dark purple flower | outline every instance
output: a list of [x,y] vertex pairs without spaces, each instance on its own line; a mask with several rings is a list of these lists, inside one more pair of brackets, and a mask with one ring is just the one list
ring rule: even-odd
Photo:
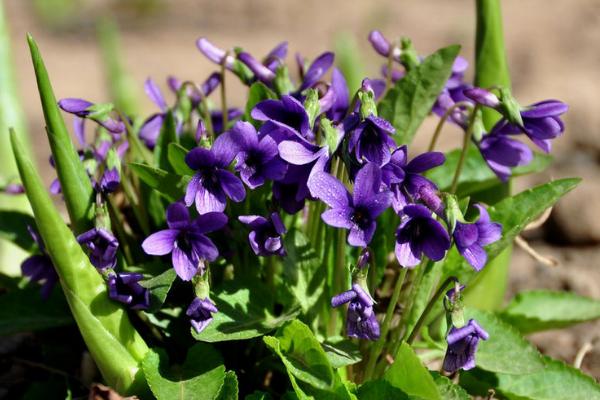
[[255,254],[259,256],[269,256],[274,255],[285,256],[286,252],[283,244],[282,235],[287,231],[278,213],[274,211],[268,219],[261,216],[251,215],[238,217],[240,221],[250,227],[251,231],[248,236],[251,247]]
[[441,223],[435,220],[432,216],[432,212],[427,207],[417,204],[412,204],[404,207],[403,212],[405,216],[398,228],[396,232],[396,239],[395,254],[401,266],[406,267],[414,267],[419,263],[423,254],[433,261],[438,261],[442,259],[447,251],[450,247],[450,238],[446,230]]
[[368,266],[371,262],[373,255],[372,257],[371,250],[368,248],[364,248],[361,252],[357,261],[356,267],[359,269],[362,269]]
[[211,149],[201,148],[195,148],[186,155],[185,160],[188,166],[196,172],[188,184],[184,199],[187,207],[195,202],[198,213],[202,214],[208,212],[220,212],[225,210],[227,198],[235,202],[241,202],[245,197],[245,188],[240,179],[227,169],[236,154],[236,149],[230,146],[230,140],[225,136],[221,135],[215,141]]
[[286,58],[288,49],[288,43],[285,41],[280,43],[271,50],[263,60],[263,64],[269,69],[274,72],[276,71],[277,67],[281,65],[284,59]]
[[487,340],[489,335],[475,320],[471,319],[466,325],[460,328],[452,327],[447,336],[447,341],[448,345],[445,357],[443,363],[443,369],[450,373],[456,372],[460,369],[467,370],[471,369],[475,367],[475,356],[478,344],[480,339]]
[[141,286],[139,282],[143,279],[143,275],[139,273],[111,273],[107,278],[108,294],[109,298],[127,305],[131,310],[145,310],[149,308],[150,304],[150,291],[146,288]]
[[372,240],[376,227],[376,218],[390,206],[392,194],[388,191],[381,192],[381,171],[374,163],[368,163],[357,173],[354,185],[354,192],[352,196],[341,182],[328,173],[322,172],[315,173],[311,181],[311,187],[312,195],[327,204],[331,208],[323,213],[321,217],[325,223],[335,227],[349,229],[348,242],[351,246],[365,247]]
[[311,141],[314,139],[314,133],[311,131],[308,114],[303,105],[293,97],[288,95],[283,95],[280,100],[268,99],[258,103],[251,112],[251,115],[255,120],[269,122],[272,126],[265,128],[270,130],[270,134],[278,143],[286,139],[293,139],[294,136]]
[[485,135],[478,144],[478,147],[482,156],[490,168],[498,177],[501,181],[506,182],[511,174],[511,168],[529,164],[533,158],[533,154],[529,147],[523,143],[513,139],[506,135],[497,133],[493,130],[490,134]]
[[465,224],[458,221],[453,234],[457,249],[460,253],[475,270],[480,271],[485,265],[487,261],[487,255],[483,247],[496,241],[501,238],[502,228],[500,223],[491,222],[488,212],[483,205],[475,204],[479,211],[479,219],[474,223]]
[[510,135],[525,133],[534,144],[547,153],[551,151],[551,140],[562,135],[564,131],[564,124],[560,117],[563,114],[568,110],[568,106],[564,103],[556,100],[546,100],[526,107],[520,112],[523,123],[523,128],[510,123],[504,119],[498,122],[489,134]]
[[162,256],[171,253],[173,266],[178,276],[185,281],[190,281],[199,270],[203,273],[204,261],[215,261],[219,254],[217,247],[205,234],[222,228],[227,222],[227,216],[219,212],[211,212],[202,214],[194,221],[190,220],[187,208],[182,203],[173,203],[168,207],[166,216],[168,228],[154,233],[144,240],[142,247],[147,254]]
[[373,309],[373,300],[369,294],[359,285],[355,283],[352,285],[352,289],[337,295],[331,299],[331,306],[338,307],[346,303],[349,303],[346,320],[346,325],[347,335],[351,337],[372,340],[377,340],[380,336],[380,328]]
[[186,315],[190,318],[191,325],[195,330],[198,333],[202,332],[210,323],[213,319],[212,314],[217,313],[218,311],[214,303],[208,298],[201,299],[196,297],[189,306],[186,311]]
[[325,52],[316,58],[306,71],[303,76],[303,81],[298,90],[299,93],[304,91],[306,89],[314,86],[327,72],[333,64],[335,56],[333,52]]
[[55,270],[51,259],[45,251],[45,247],[38,233],[29,225],[27,228],[31,236],[38,247],[40,254],[33,255],[24,260],[21,265],[22,275],[28,277],[31,282],[38,282],[42,285],[41,290],[41,297],[46,300],[50,295],[59,278]]
[[372,115],[360,122],[358,115],[354,115],[345,120],[344,125],[344,129],[349,135],[348,150],[353,153],[358,163],[371,162],[379,166],[386,164],[390,159],[391,153],[390,149],[395,146],[395,142],[391,136],[395,133],[394,127],[387,121],[381,118]]
[[431,181],[423,176],[423,173],[444,163],[446,158],[442,152],[427,152],[420,155],[408,162],[407,153],[407,147],[404,145],[394,150],[388,163],[382,167],[382,180],[385,185],[389,187],[393,194],[392,205],[396,213],[400,213],[408,203],[416,201],[420,199],[422,187],[426,187],[433,191],[437,191],[436,185]]
[[96,190],[105,194],[113,193],[117,190],[120,184],[120,176],[119,171],[115,168],[105,170],[103,174],[99,184],[96,185]]
[[264,184],[265,180],[279,180],[283,178],[287,169],[287,165],[279,156],[277,143],[270,136],[264,135],[260,140],[257,132],[253,125],[247,122],[238,121],[231,129],[220,136],[220,140],[227,142],[227,145],[235,149],[236,154],[236,170],[240,172],[241,179],[249,188],[254,189]]
[[112,268],[115,266],[117,258],[117,250],[119,246],[118,240],[109,232],[101,228],[93,228],[77,236],[77,241],[82,245],[86,247],[89,251],[88,255],[91,263],[98,269]]
[[335,96],[334,102],[326,113],[327,117],[334,122],[341,122],[347,113],[350,105],[350,95],[346,80],[340,70],[334,67],[332,71],[331,88]]
[[[87,100],[76,98],[66,98],[58,101],[58,106],[64,111],[76,115],[77,117],[86,119],[90,118],[110,132],[116,134],[122,133],[125,129],[123,122],[115,120],[107,116],[99,117],[95,116],[89,108],[95,105]],[[77,131],[79,131],[78,127]]]
[[146,145],[148,147],[152,149],[155,146],[161,131],[168,108],[167,104],[160,89],[151,78],[147,78],[144,85],[145,91],[147,95],[153,103],[157,105],[161,112],[152,115],[143,123],[139,131],[139,136]]
[[464,86],[464,75],[469,65],[468,60],[461,56],[457,56],[453,64],[450,77],[446,83],[444,87],[450,90],[458,88]]
[[[221,110],[213,110],[210,114],[213,132],[218,135],[223,132],[226,127],[224,125],[223,114]],[[236,108],[229,108],[227,112],[227,118],[229,124],[243,115],[243,113],[240,109]]]

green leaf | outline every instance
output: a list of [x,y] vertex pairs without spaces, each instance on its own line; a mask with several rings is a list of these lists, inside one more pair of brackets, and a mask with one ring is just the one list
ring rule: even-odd
[[[497,177],[487,165],[477,148],[472,144],[468,150],[463,168],[460,175],[456,193],[461,197],[464,197],[483,190],[491,188],[499,182]],[[460,155],[462,149],[457,149],[446,153],[446,163],[431,170],[426,174],[428,178],[434,181],[442,191],[446,191],[450,188]],[[542,171],[548,167],[552,161],[552,157],[548,155],[540,153],[535,153],[532,162],[527,165],[512,169],[513,177],[525,175]]]
[[168,148],[171,143],[177,143],[177,135],[174,117],[172,111],[167,111],[156,145],[154,149],[154,158],[158,168],[171,172],[171,165],[168,158]]
[[11,132],[11,143],[20,174],[37,223],[37,228],[59,276],[65,296],[85,342],[88,347],[106,382],[120,392],[134,391],[142,391],[144,383],[139,373],[139,364],[148,350],[146,344],[131,324],[122,306],[108,298],[105,282],[91,263],[72,233],[62,219],[43,185],[39,175],[25,154],[22,147],[15,134]]
[[394,362],[384,375],[384,379],[394,387],[399,389],[411,396],[416,396],[432,400],[441,399],[439,392],[433,378],[409,345],[404,342],[399,349]]
[[361,361],[362,357],[358,345],[350,339],[346,339],[342,337],[333,337],[335,338],[330,338],[325,342],[321,343],[321,346],[325,352],[327,357],[333,368],[340,368],[349,365],[355,364]]
[[185,157],[189,151],[178,143],[170,143],[168,147],[168,156],[169,162],[171,166],[176,173],[180,175],[193,175],[194,171],[185,163]]
[[66,207],[70,217],[71,223],[76,233],[80,233],[92,227],[93,213],[93,189],[87,173],[71,140],[55,98],[48,74],[36,43],[29,34],[27,38],[29,45],[47,129],[46,129],[49,142]]
[[261,82],[254,82],[250,87],[248,94],[248,99],[245,108],[245,112],[243,120],[247,121],[253,124],[257,129],[260,125],[260,122],[253,119],[250,114],[252,109],[260,102],[264,100],[271,99],[276,99],[277,97],[275,93]]
[[250,394],[245,397],[245,400],[272,400],[272,398],[270,394],[265,392],[258,391],[254,391],[254,392]]
[[280,357],[291,379],[295,378],[315,388],[323,390],[328,390],[333,388],[335,381],[335,374],[324,351],[308,326],[297,320],[293,320],[280,327],[275,336],[265,336],[263,339],[267,346]]
[[535,372],[543,368],[544,365],[542,357],[535,347],[525,340],[516,329],[491,313],[470,308],[466,308],[465,313],[466,319],[475,319],[489,335],[489,339],[484,341],[480,341],[476,356],[476,362],[478,367],[487,371],[508,374],[526,374]]
[[239,390],[237,377],[235,371],[227,371],[224,382],[221,388],[217,397],[217,400],[237,400],[239,396]]
[[279,316],[274,316],[272,312],[273,308],[273,300],[268,289],[258,281],[242,287],[238,282],[227,282],[211,297],[219,311],[213,315],[213,320],[200,334],[192,330],[192,334],[196,340],[208,342],[216,342],[234,340],[243,340],[261,336],[280,326],[285,322],[292,319],[298,314],[298,310],[292,310]]
[[[475,85],[484,88],[499,86],[510,88],[511,82],[505,48],[502,21],[501,4],[501,0],[476,0],[476,7],[477,24],[476,29],[476,52],[475,75]],[[492,126],[500,117],[498,113],[491,109],[484,107],[482,111],[484,120],[485,128],[490,130]]]
[[408,396],[405,392],[394,386],[385,380],[375,380],[373,381],[368,381],[361,385],[358,390],[357,396],[359,400],[380,400],[384,399],[405,400],[417,399],[412,396]]
[[544,368],[532,374],[519,374],[515,375],[501,374],[497,374],[496,390],[509,399],[513,400],[568,400],[581,399],[583,400],[600,399],[600,387],[594,379],[584,374],[580,371],[560,361],[545,357],[544,360],[545,364]]
[[171,268],[166,271],[150,279],[140,282],[140,285],[150,290],[150,307],[146,312],[154,312],[159,310],[163,304],[174,281],[176,277],[175,269]]
[[191,399],[204,399],[209,400],[219,398],[220,391],[226,380],[225,366],[219,353],[209,344],[197,343],[189,349],[183,365],[169,367],[169,359],[164,349],[151,349],[143,361],[143,370],[152,392],[158,400]]
[[64,297],[59,290],[54,290],[48,299],[42,299],[40,296],[40,289],[36,285],[32,285],[25,289],[10,291],[4,294],[0,295],[0,336],[10,335],[15,333],[40,330],[72,324],[73,320]]
[[544,290],[536,290],[517,294],[501,314],[502,318],[524,333],[530,333],[545,330],[563,328],[579,323],[594,320],[600,318],[600,301],[567,292],[556,292]]
[[291,229],[284,239],[287,255],[283,260],[283,269],[284,281],[296,298],[302,309],[305,313],[312,309],[324,291],[325,274],[322,266],[322,262],[308,240],[303,233],[295,229]]
[[0,238],[12,242],[24,250],[30,252],[34,250],[36,246],[26,226],[36,227],[35,221],[31,215],[18,211],[0,210]]
[[514,239],[527,225],[533,221],[547,209],[555,204],[564,195],[575,188],[581,180],[580,178],[567,178],[554,181],[529,189],[511,197],[505,199],[495,205],[488,208],[491,219],[502,224],[503,230],[501,239],[487,247],[488,257],[492,258],[499,254],[504,248],[511,244]]
[[184,196],[186,187],[191,177],[177,175],[163,170],[139,163],[130,163],[129,166],[141,180],[149,186],[157,191],[170,202],[176,202]]
[[455,384],[448,378],[436,372],[430,372],[433,377],[435,382],[437,386],[442,399],[447,400],[471,400],[471,396],[460,386]]
[[443,87],[450,76],[453,63],[460,50],[460,46],[454,45],[439,50],[429,56],[420,64],[409,72],[391,88],[379,104],[379,116],[391,122],[396,129],[395,140],[399,145],[408,144],[412,141],[416,131],[430,111]]

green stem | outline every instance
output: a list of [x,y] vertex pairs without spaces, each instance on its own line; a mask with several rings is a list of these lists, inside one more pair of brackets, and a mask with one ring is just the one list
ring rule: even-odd
[[223,62],[221,66],[221,80],[220,91],[221,97],[222,119],[222,125],[224,132],[227,128],[228,116],[225,80],[226,75],[225,60],[230,56],[228,52],[224,58],[223,57]]
[[378,357],[379,357],[385,343],[398,302],[403,284],[408,270],[407,268],[401,268],[392,296],[388,305],[384,319],[381,328],[381,336],[373,345],[370,352],[367,366],[365,370],[364,381],[370,380],[373,375]]
[[464,164],[470,143],[473,133],[475,124],[475,120],[480,106],[476,105],[472,111],[470,117],[468,126],[464,138],[462,150],[453,179],[450,191],[451,195],[455,193],[458,185],[458,181]]
[[428,152],[433,151],[437,143],[440,134],[445,123],[452,113],[458,108],[463,107],[472,108],[472,104],[463,100],[462,102],[458,102],[451,106],[444,114],[438,123],[435,130],[428,148]]
[[154,165],[154,161],[152,156],[149,151],[141,142],[139,138],[135,133],[130,123],[128,118],[119,110],[115,110],[121,120],[125,126],[128,140],[132,143],[132,147],[137,154],[144,160],[144,162],[150,166]]
[[442,283],[429,302],[421,315],[417,321],[412,331],[407,339],[407,344],[412,344],[423,324],[426,318],[430,312],[433,308],[435,304],[439,299],[439,298],[445,291],[449,283],[458,281],[455,277],[449,277]]

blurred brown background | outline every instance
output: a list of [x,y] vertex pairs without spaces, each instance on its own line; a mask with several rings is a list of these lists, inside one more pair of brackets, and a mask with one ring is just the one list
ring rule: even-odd
[[[317,1],[238,0],[234,1],[86,0],[4,0],[12,34],[19,88],[39,164],[45,166],[49,151],[43,132],[43,119],[25,39],[25,32],[31,32],[40,45],[57,97],[81,97],[97,102],[109,101],[95,29],[96,18],[107,16],[115,18],[121,30],[124,62],[138,85],[138,94],[147,113],[155,111],[152,103],[143,96],[142,84],[146,77],[151,76],[163,87],[167,74],[200,81],[215,69],[196,49],[194,43],[199,36],[206,36],[222,48],[241,46],[260,57],[279,41],[288,39],[290,46],[289,62],[297,50],[310,59],[327,49],[333,49],[341,34],[356,41],[361,58],[370,76],[377,76],[382,59],[370,48],[366,38],[371,29],[380,29],[389,37],[409,36],[422,55],[452,43],[463,44],[463,55],[472,61],[474,38],[474,2],[470,0],[389,0],[369,1],[347,0]],[[600,217],[597,206],[600,192],[600,0],[503,0],[506,42],[515,93],[522,105],[551,97],[567,102],[571,108],[566,116],[567,134],[555,142],[555,164],[549,171],[534,177],[521,178],[515,185],[519,189],[553,178],[581,175],[585,180],[578,189],[561,201],[544,227],[528,234],[529,243],[543,255],[554,257],[560,262],[558,267],[544,266],[517,248],[513,261],[509,299],[516,290],[536,288],[565,289],[600,299]],[[563,331],[532,335],[534,342],[549,354],[572,362],[576,352],[588,341],[596,346],[582,364],[585,371],[600,378],[600,324],[591,323]],[[243,88],[236,83],[228,86],[229,103],[243,104]],[[456,147],[459,137],[457,131],[447,127],[444,136],[444,148]],[[416,147],[420,148],[429,140],[435,121],[425,123]],[[44,167],[48,183],[53,171]],[[75,6],[62,8],[68,2]]]

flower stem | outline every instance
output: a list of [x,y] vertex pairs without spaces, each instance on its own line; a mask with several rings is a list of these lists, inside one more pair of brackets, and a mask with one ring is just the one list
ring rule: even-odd
[[449,283],[453,282],[457,282],[457,278],[453,277],[449,277],[441,284],[429,302],[421,315],[417,321],[412,331],[407,339],[407,343],[410,344],[413,342],[416,337],[426,318],[432,309],[439,298],[444,292]]
[[450,191],[451,195],[455,193],[458,185],[458,181],[463,167],[466,159],[466,155],[468,150],[473,133],[478,110],[479,110],[480,106],[476,105],[473,109],[471,113],[468,126],[464,138],[462,151],[456,168],[451,187]]
[[452,113],[457,109],[461,107],[471,108],[473,107],[471,103],[465,101],[461,101],[456,103],[449,108],[443,115],[437,125],[428,148],[428,152],[433,151],[437,143],[438,138],[445,123]]
[[397,306],[401,291],[408,269],[406,268],[401,268],[396,284],[389,303],[386,312],[382,325],[380,338],[372,345],[368,361],[367,368],[366,366],[363,382],[371,379],[375,370],[376,362],[382,350],[389,332],[394,313]]
[[223,131],[227,130],[228,118],[227,102],[226,95],[226,85],[225,87],[226,77],[225,79],[226,73],[225,63],[230,54],[226,54],[221,65],[221,82],[220,89],[221,99],[222,117],[222,121]]

